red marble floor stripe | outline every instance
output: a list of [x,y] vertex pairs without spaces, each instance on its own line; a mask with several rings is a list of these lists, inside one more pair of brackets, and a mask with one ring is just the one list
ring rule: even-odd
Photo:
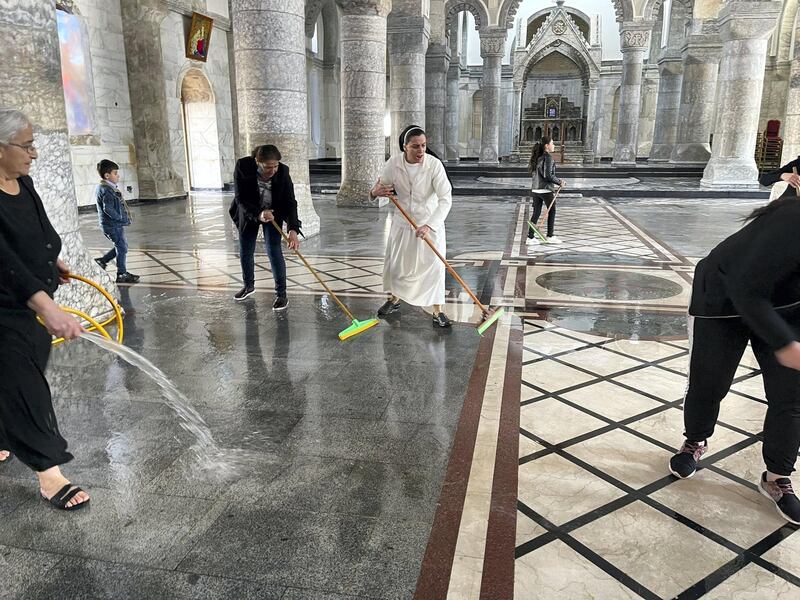
[[446,598],[448,590],[472,460],[489,367],[497,326],[493,326],[481,340],[467,389],[465,400],[459,420],[435,516],[417,584],[415,598],[421,600],[438,600]]
[[510,333],[503,390],[491,500],[480,596],[481,600],[513,599],[514,583],[517,499],[518,489],[520,406],[520,388],[522,361],[523,323],[515,317]]

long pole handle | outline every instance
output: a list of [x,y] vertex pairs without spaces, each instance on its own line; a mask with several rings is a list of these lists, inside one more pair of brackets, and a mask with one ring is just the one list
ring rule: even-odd
[[[468,294],[476,305],[484,312],[487,312],[487,308],[480,301],[470,288],[430,240],[427,236],[422,238],[436,255],[444,264],[446,268]],[[399,203],[395,195],[391,194],[389,198],[409,223],[416,231],[419,228],[412,218],[402,207]]]
[[559,186],[556,191],[553,199],[550,205],[546,207],[546,208],[543,214],[539,219],[539,223],[543,225],[551,209],[554,207],[559,194],[563,186]]
[[[312,267],[301,253],[296,249],[292,249],[327,292],[336,302],[342,310],[349,318],[352,321],[356,320],[352,313],[348,309],[325,283],[318,274],[316,270]],[[280,234],[288,245],[291,241],[279,225],[273,220],[270,222]]]

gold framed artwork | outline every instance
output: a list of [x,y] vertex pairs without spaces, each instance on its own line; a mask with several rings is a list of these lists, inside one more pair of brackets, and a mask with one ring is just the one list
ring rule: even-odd
[[187,42],[186,51],[185,56],[190,59],[206,62],[208,54],[209,44],[213,26],[213,19],[199,13],[193,12]]

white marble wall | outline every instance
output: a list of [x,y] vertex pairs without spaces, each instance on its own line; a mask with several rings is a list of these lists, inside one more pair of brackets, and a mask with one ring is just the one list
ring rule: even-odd
[[773,60],[768,62],[765,72],[764,83],[758,131],[762,132],[766,129],[766,125],[769,120],[776,119],[781,121],[781,136],[786,138],[785,123],[785,118],[789,93],[791,64],[789,61],[777,63]]
[[234,153],[233,136],[233,127],[228,48],[225,31],[214,26],[211,36],[208,59],[205,63],[185,58],[185,41],[189,18],[174,12],[169,12],[161,24],[161,38],[169,127],[169,132],[173,170],[184,179],[184,189],[189,190],[183,122],[181,111],[181,85],[183,77],[190,68],[200,69],[208,79],[213,90],[216,114],[219,153],[219,164],[220,178],[223,183],[232,182],[236,157]]
[[653,144],[653,138],[655,126],[660,74],[656,65],[647,65],[644,70],[644,79],[642,85],[642,94],[639,124],[639,129],[637,139],[637,157],[644,158],[648,157]]
[[309,136],[308,151],[309,159],[325,158],[326,154],[325,126],[323,122],[324,100],[325,96],[324,83],[324,70],[320,61],[308,56],[306,69],[308,96]]
[[96,163],[105,157],[119,164],[123,181],[121,183],[126,198],[137,199],[139,191],[136,170],[133,166],[133,133],[130,100],[120,6],[119,0],[76,0],[75,4],[81,17],[85,19],[88,27],[97,118],[99,145],[71,144],[71,152],[77,201],[79,206],[94,204],[94,188],[99,178],[96,169]]

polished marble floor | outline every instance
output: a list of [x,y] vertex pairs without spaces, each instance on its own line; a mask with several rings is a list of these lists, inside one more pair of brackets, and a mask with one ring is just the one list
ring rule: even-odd
[[[485,302],[504,307],[506,314],[483,338],[475,334],[473,307],[454,281],[448,278],[448,311],[460,321],[449,331],[435,331],[424,311],[409,309],[345,344],[335,334],[348,323],[299,262],[288,255],[290,307],[286,313],[271,313],[271,275],[262,252],[257,257],[257,294],[240,304],[230,298],[241,285],[234,231],[226,216],[227,195],[205,193],[180,202],[135,206],[128,268],[142,276],[142,283],[119,290],[126,310],[127,345],[148,357],[187,395],[222,447],[244,449],[257,457],[252,475],[222,482],[192,469],[192,441],[151,381],[134,369],[78,341],[55,349],[49,374],[62,429],[76,457],[67,472],[95,495],[91,509],[71,515],[54,514],[36,499],[31,475],[17,462],[0,468],[0,598],[577,598],[800,598],[800,539],[757,491],[764,396],[757,365],[748,353],[727,399],[703,469],[691,480],[677,481],[666,470],[667,459],[681,441],[681,405],[688,352],[684,317],[694,263],[763,200],[564,197],[559,204],[557,231],[563,245],[525,245],[529,208],[520,198],[458,197],[447,223],[449,258]],[[330,195],[315,197],[323,233],[305,241],[302,250],[359,317],[371,314],[382,299],[380,277],[389,210],[338,209]],[[91,213],[80,216],[86,244],[99,254],[107,245]]]

